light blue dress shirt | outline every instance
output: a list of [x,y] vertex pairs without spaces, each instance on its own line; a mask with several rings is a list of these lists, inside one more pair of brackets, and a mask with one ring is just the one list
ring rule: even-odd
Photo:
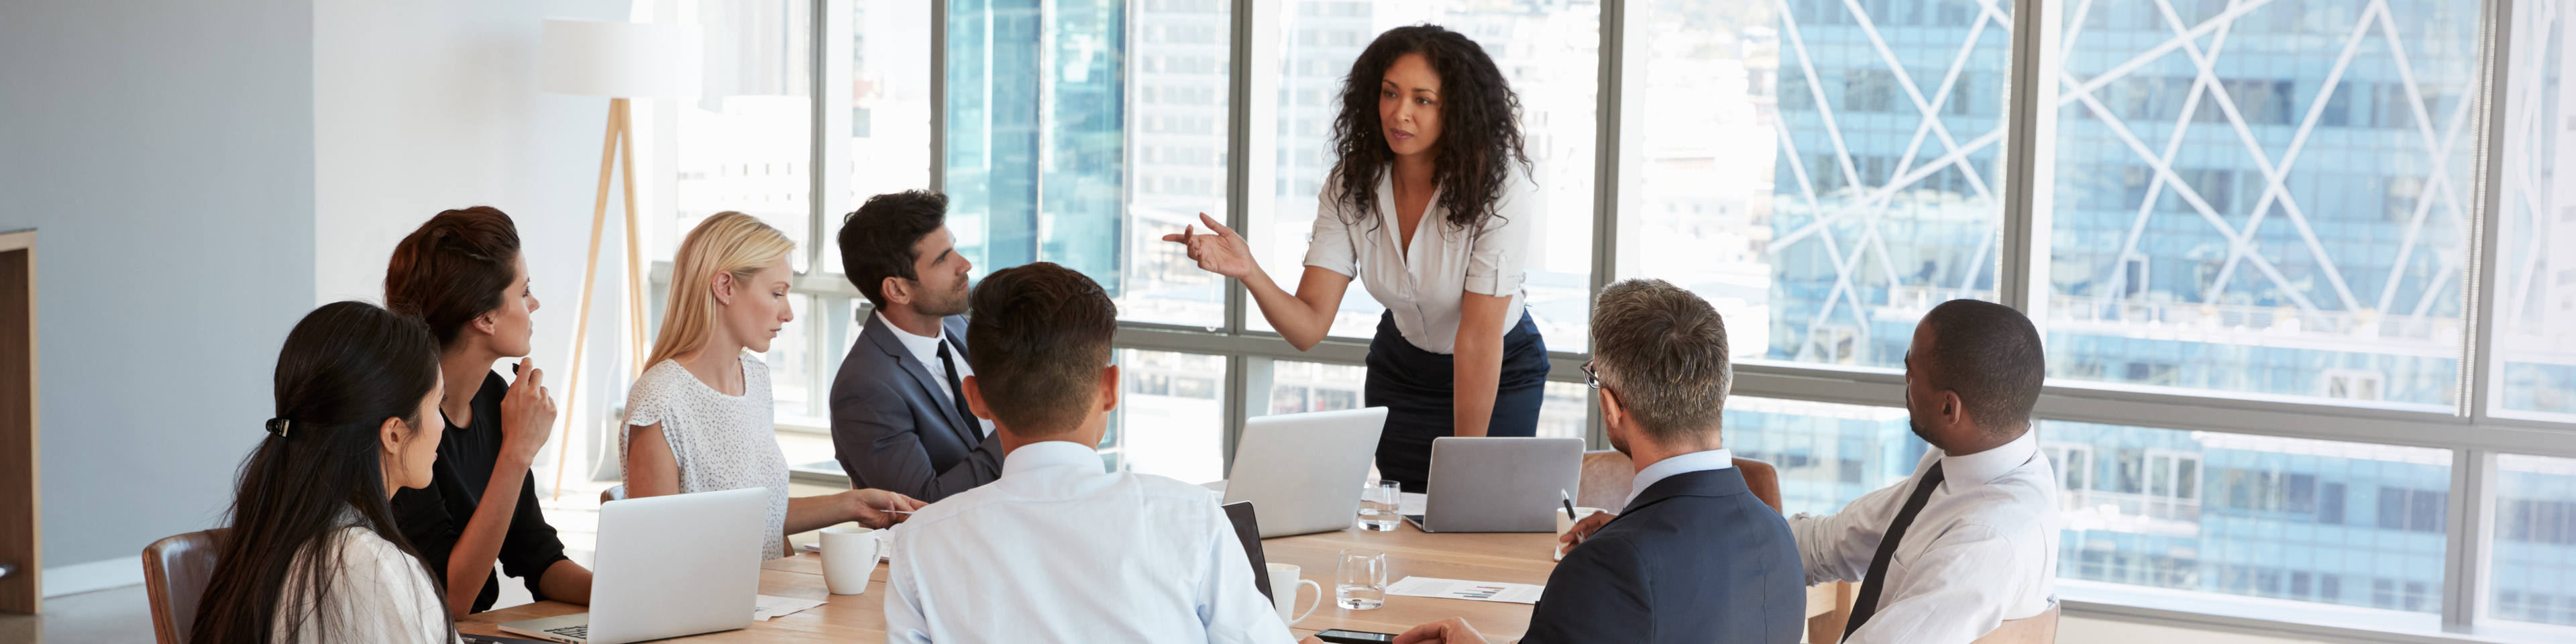
[[1722,448],[1673,456],[1657,462],[1639,471],[1634,477],[1629,495],[1622,503],[1621,508],[1605,509],[1614,512],[1623,512],[1644,491],[1653,484],[1671,476],[1697,471],[1733,468],[1731,450]]
[[1054,642],[1284,644],[1294,640],[1271,603],[1256,589],[1247,555],[1214,495],[1206,489],[1162,476],[1105,471],[1096,451],[1072,442],[1048,441],[1023,446],[1005,456],[1000,479],[926,506],[892,532],[885,612],[888,644]]

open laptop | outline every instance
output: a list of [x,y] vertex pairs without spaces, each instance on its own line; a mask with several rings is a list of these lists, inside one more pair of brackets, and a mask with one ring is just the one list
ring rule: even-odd
[[1494,437],[1440,437],[1433,441],[1424,514],[1404,516],[1423,532],[1553,532],[1563,496],[1577,495],[1584,441],[1574,438]]
[[597,548],[589,613],[504,623],[499,627],[506,632],[570,644],[617,644],[743,628],[749,625],[755,612],[761,558],[765,549],[768,487],[609,501],[599,510]]
[[1385,407],[1250,417],[1237,444],[1231,472],[1223,487],[1223,503],[1254,502],[1263,513],[1260,537],[1268,538],[1346,529],[1353,525],[1360,501],[1358,491],[1365,481],[1387,413]]

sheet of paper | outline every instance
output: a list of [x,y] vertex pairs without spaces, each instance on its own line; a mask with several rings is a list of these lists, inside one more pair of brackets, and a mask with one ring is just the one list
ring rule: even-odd
[[825,600],[811,600],[762,595],[758,595],[754,615],[755,621],[765,621],[775,617],[788,615],[824,604]]
[[1385,591],[1391,595],[1397,595],[1530,604],[1536,604],[1545,587],[1538,585],[1472,581],[1409,576],[1389,586]]
[[1405,515],[1422,515],[1426,513],[1427,495],[1420,493],[1399,493],[1399,513]]

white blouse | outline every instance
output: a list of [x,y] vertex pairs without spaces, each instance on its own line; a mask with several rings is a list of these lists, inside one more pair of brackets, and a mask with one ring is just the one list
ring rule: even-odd
[[[275,644],[318,644],[330,642],[368,642],[422,644],[457,642],[448,630],[449,618],[443,598],[420,561],[371,530],[354,524],[339,529],[335,580],[330,595],[318,603],[308,589],[299,583],[318,562],[311,550],[298,555],[279,605]],[[291,642],[285,637],[285,624],[296,624],[297,635]]]
[[1342,199],[1338,174],[1327,178],[1304,264],[1329,270],[1361,281],[1368,292],[1391,311],[1395,327],[1416,347],[1438,354],[1454,354],[1463,293],[1511,298],[1498,334],[1517,324],[1523,312],[1525,264],[1538,201],[1536,186],[1518,164],[1508,164],[1507,180],[1497,197],[1493,216],[1474,231],[1449,222],[1436,188],[1407,252],[1394,213],[1391,171],[1381,171],[1377,187],[1377,214],[1358,210]]
[[[729,396],[710,388],[677,362],[668,359],[650,368],[631,388],[625,423],[627,427],[659,425],[679,471],[680,493],[691,493],[765,487],[769,489],[764,551],[766,560],[784,557],[783,526],[789,499],[789,469],[776,438],[771,385],[765,364],[756,354],[738,357],[744,380],[744,396]],[[621,474],[625,474],[627,445],[632,429],[620,433]]]

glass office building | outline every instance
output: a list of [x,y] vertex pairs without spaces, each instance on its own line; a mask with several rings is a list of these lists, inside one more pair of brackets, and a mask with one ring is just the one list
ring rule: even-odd
[[[2064,9],[2064,83],[2057,85],[2046,329],[2052,378],[2134,390],[2198,389],[2260,398],[2337,400],[2372,406],[2448,410],[2458,404],[2463,283],[2479,3],[2455,0],[2365,3],[2312,0],[2136,2],[2093,0]],[[1768,359],[1897,367],[1920,314],[1952,297],[1991,299],[2008,7],[1955,0],[1919,3],[1796,0],[1769,30],[1741,29],[1749,101],[1777,119],[1768,211],[1747,218],[1769,220]],[[2061,578],[2429,613],[2440,612],[2453,455],[2444,450],[2044,420],[2037,431],[2064,490]],[[1792,511],[1826,511],[1910,472],[1923,444],[1905,433],[1903,410],[1739,399],[1727,417],[1735,446],[1781,467]],[[2529,458],[2510,468],[2495,517],[2499,554],[2492,612],[2507,619],[2576,624],[2576,552],[2564,462]],[[2571,359],[2506,364],[2512,378],[2563,383]],[[2565,386],[2532,383],[2507,391],[2558,392]]]

